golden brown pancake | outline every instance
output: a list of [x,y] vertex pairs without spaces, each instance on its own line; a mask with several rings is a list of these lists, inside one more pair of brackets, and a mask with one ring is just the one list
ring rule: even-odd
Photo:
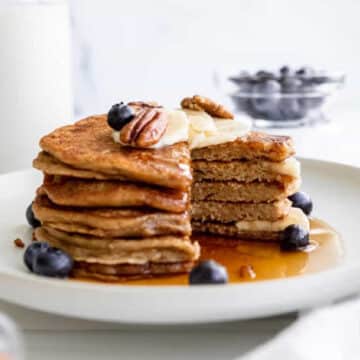
[[42,151],[38,155],[33,162],[33,167],[44,172],[45,174],[71,177],[88,179],[109,180],[127,181],[129,180],[120,175],[111,175],[93,171],[90,170],[78,169],[66,164],[61,162],[46,152]]
[[148,208],[139,209],[135,208],[86,208],[66,207],[55,205],[45,196],[37,196],[32,206],[35,216],[43,225],[67,232],[85,234],[101,237],[147,237],[159,235],[170,235],[174,234],[183,235],[191,235],[190,217],[188,212],[180,213],[179,214],[153,210]]
[[111,238],[101,238],[76,234],[71,234],[48,227],[42,226],[35,230],[36,238],[41,241],[45,241],[52,246],[59,248],[65,251],[73,257],[75,261],[79,261],[112,265],[117,264],[137,264],[141,265],[150,263],[172,263],[194,261],[198,259],[199,255],[199,245],[190,241],[189,237],[179,236],[162,236],[137,239]]
[[94,263],[76,262],[71,275],[76,278],[91,278],[103,281],[110,281],[108,282],[123,280],[128,280],[142,278],[140,279],[161,275],[172,275],[190,272],[194,264],[193,260],[188,262],[166,263],[156,263],[148,262],[150,263],[140,265],[136,264],[121,264],[111,265]]
[[162,186],[184,190],[188,189],[191,183],[190,160],[190,153],[187,143],[179,143],[158,149],[143,149],[124,147],[114,142],[112,135],[112,129],[107,125],[107,115],[90,116],[72,125],[61,127],[41,139],[40,144],[42,149],[60,161],[75,168],[108,174],[114,176],[123,176],[129,179]]
[[189,197],[189,193],[179,190],[135,183],[112,181],[102,181],[78,179],[55,176],[45,176],[44,182],[38,191],[39,194],[46,194],[51,201],[57,205],[83,207],[149,207],[171,212],[182,213],[188,209]]

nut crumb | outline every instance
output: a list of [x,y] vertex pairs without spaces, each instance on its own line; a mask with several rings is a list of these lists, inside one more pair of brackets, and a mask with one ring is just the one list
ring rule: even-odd
[[256,278],[256,274],[252,266],[253,265],[243,265],[240,267],[239,274],[240,272],[240,277],[244,279],[251,280]]
[[23,248],[25,247],[25,243],[19,238],[15,239],[14,242],[15,246],[19,248]]

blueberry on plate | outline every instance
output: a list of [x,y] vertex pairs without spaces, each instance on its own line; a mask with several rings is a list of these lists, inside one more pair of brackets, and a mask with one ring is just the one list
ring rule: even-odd
[[41,224],[39,220],[37,219],[36,218],[33,212],[32,205],[33,205],[32,203],[27,207],[26,212],[26,218],[30,226],[32,226],[34,228],[39,227]]
[[281,233],[280,246],[281,250],[286,251],[291,251],[298,250],[305,247],[309,244],[309,232],[300,226],[298,225],[290,225]]
[[115,130],[119,131],[120,130],[129,122],[134,118],[135,114],[132,108],[122,102],[117,104],[113,105],[108,113],[107,122],[108,120],[108,125]]
[[196,267],[195,266],[192,270],[189,275],[189,282],[191,285],[204,284],[224,284],[228,282],[228,276],[226,268],[216,262],[212,260],[201,261]]
[[28,246],[24,253],[24,262],[27,267],[30,271],[33,271],[33,264],[35,257],[36,257],[41,253],[46,252],[49,247],[50,246],[46,243],[44,242],[40,242],[36,241],[38,242],[34,242]]
[[289,199],[292,203],[292,206],[301,209],[306,215],[310,215],[312,211],[313,207],[313,203],[309,195],[304,192],[297,192],[289,197]]
[[62,278],[67,277],[70,273],[73,267],[73,260],[68,254],[61,250],[53,247],[49,247],[46,251],[40,253],[34,257],[33,264],[33,273],[44,276]]

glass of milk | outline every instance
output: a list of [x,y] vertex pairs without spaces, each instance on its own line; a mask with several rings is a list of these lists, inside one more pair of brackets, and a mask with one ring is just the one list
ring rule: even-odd
[[12,171],[31,167],[32,160],[38,151],[38,142],[41,136],[47,133],[56,127],[71,121],[72,115],[72,106],[69,15],[67,1],[44,1],[26,0],[18,1],[0,0],[0,42],[1,46],[0,57],[0,173]]

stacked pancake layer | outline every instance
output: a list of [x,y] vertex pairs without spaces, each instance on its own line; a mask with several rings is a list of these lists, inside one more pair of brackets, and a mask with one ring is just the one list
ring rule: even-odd
[[247,136],[239,138],[235,141],[192,150],[192,162],[194,182],[192,189],[192,227],[193,231],[240,237],[246,239],[278,241],[281,233],[288,225],[298,224],[306,229],[310,228],[308,220],[301,210],[292,208],[288,197],[298,191],[301,182],[300,175],[300,166],[298,162],[293,156],[294,152],[290,137],[268,135],[251,131]]
[[41,222],[42,226],[36,230],[36,237],[68,252],[75,259],[74,276],[94,277],[104,280],[114,280],[128,276],[140,277],[189,271],[199,256],[199,245],[190,241],[191,230],[189,208],[189,201],[191,180],[190,163],[190,153],[186,143],[180,143],[160,149],[148,150],[122,147],[112,141],[111,130],[107,125],[106,116],[95,116],[56,130],[42,139],[40,143],[43,150],[34,161],[34,167],[44,172],[44,182],[38,190],[33,206],[34,214]]

